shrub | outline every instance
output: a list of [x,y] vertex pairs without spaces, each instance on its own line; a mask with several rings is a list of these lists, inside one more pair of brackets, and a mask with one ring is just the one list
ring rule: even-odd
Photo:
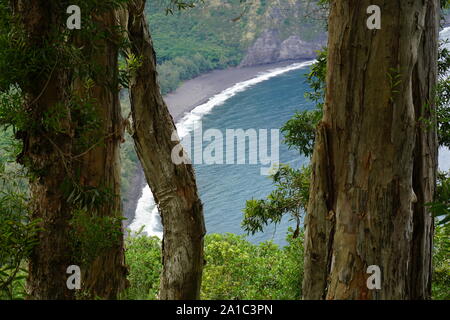
[[125,246],[126,259],[129,269],[128,279],[130,284],[128,289],[123,294],[122,299],[139,300],[156,299],[159,288],[159,279],[162,267],[161,260],[161,253],[160,240],[156,237],[149,237],[140,233],[126,239]]
[[[272,242],[264,242],[257,245],[251,243],[242,236],[227,234],[210,234],[205,237],[205,258],[207,262],[204,269],[201,295],[201,299],[225,299],[229,300],[238,299],[299,299],[301,295],[301,287],[303,268],[303,254],[302,237],[295,239],[288,237],[289,246],[282,248]],[[129,278],[130,286],[123,295],[121,299],[156,299],[159,286],[159,279],[162,266],[161,262],[160,239],[138,234],[126,240],[126,257],[129,268]]]
[[450,300],[450,290],[449,292],[450,284],[450,223],[446,224],[438,224],[436,227],[434,241],[433,264],[432,300]]

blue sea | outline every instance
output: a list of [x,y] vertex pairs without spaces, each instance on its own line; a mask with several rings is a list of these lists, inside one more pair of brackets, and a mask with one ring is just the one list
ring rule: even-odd
[[[267,129],[267,139],[271,141],[270,130],[279,129],[297,112],[313,108],[313,104],[304,98],[304,92],[308,89],[305,80],[305,73],[309,71],[308,66],[300,69],[285,73],[254,85],[230,98],[202,118],[203,131],[209,128],[216,128],[225,133],[225,129],[254,129],[259,133],[259,129]],[[245,164],[201,165],[194,165],[201,198],[204,204],[204,212],[208,232],[218,233],[229,232],[239,234],[243,234],[241,223],[243,216],[242,210],[249,199],[265,199],[275,187],[269,176],[261,175],[262,164]],[[286,218],[278,226],[268,225],[264,233],[258,233],[248,238],[254,242],[273,240],[277,243],[284,243],[288,227],[296,224]],[[280,132],[279,139],[279,161],[297,168],[308,161],[295,150],[290,150],[283,142],[283,137]],[[249,143],[246,147],[247,161],[249,156]]]
[[[312,61],[267,71],[248,81],[240,83],[211,98],[208,102],[196,108],[177,124],[180,139],[193,133],[194,124],[200,122],[204,133],[207,129],[216,129],[222,133],[225,141],[226,129],[253,129],[257,131],[261,129],[280,129],[296,112],[313,108],[313,104],[303,96],[308,89],[305,79]],[[207,233],[232,233],[244,235],[254,243],[271,240],[280,245],[285,245],[288,227],[295,227],[295,222],[286,217],[277,225],[268,225],[263,232],[247,236],[241,225],[246,201],[252,199],[264,199],[275,187],[270,178],[261,174],[262,163],[249,164],[249,143],[246,149],[247,164],[196,164],[194,158],[194,165],[200,196],[204,205],[204,211]],[[162,237],[162,228],[159,215],[150,190],[147,185],[138,203],[135,218],[130,227],[133,230],[143,229],[147,234]],[[283,137],[280,132],[279,141],[279,161],[297,168],[309,161],[294,150],[290,150],[283,142]],[[440,169],[450,170],[450,151],[440,149]],[[441,31],[441,37],[450,38],[450,28]],[[204,142],[203,149],[209,144]],[[267,135],[269,142],[271,137]]]

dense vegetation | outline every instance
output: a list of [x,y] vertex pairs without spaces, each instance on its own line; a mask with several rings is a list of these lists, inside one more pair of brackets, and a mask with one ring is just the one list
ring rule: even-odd
[[[263,231],[265,226],[271,223],[279,223],[284,215],[289,215],[297,221],[297,231],[299,228],[300,222],[308,206],[311,171],[310,166],[298,168],[292,168],[288,165],[281,165],[279,171],[271,176],[276,189],[265,199],[253,200],[247,200],[242,227],[250,233]],[[287,145],[307,157],[312,157],[316,128],[322,117],[323,103],[326,91],[327,49],[319,53],[317,61],[312,67],[306,79],[312,91],[305,93],[306,97],[315,103],[315,109],[296,113],[282,128]],[[449,299],[448,287],[450,286],[450,171],[448,172],[440,172],[436,181],[437,187],[434,201],[427,204],[435,218],[436,230],[435,228],[433,259],[433,276],[432,293],[434,299]],[[448,96],[449,88],[450,52],[444,47],[447,42],[443,42],[440,47],[439,54],[439,79],[435,96],[437,108],[436,112],[438,137],[440,146],[449,147],[448,143],[450,136],[449,124],[450,100]]]
[[[169,0],[147,1],[146,15],[149,22],[158,63],[158,78],[163,94],[173,91],[184,81],[209,71],[238,65],[244,56],[247,49],[265,29],[277,29],[283,39],[293,34],[300,34],[304,40],[312,40],[323,31],[324,24],[322,20],[316,19],[318,14],[313,3],[307,0],[292,2],[278,0],[274,1],[260,0],[253,1],[237,0],[209,0],[177,1],[183,5],[181,9],[174,5],[168,7]],[[132,138],[127,133],[121,149],[122,169],[122,183],[121,187],[124,202],[129,201],[128,194],[132,177],[135,173],[138,161],[133,146]],[[123,95],[121,100],[123,116],[127,117],[130,111],[129,101]],[[283,24],[276,23],[281,19]]]
[[276,0],[272,1],[262,0],[251,1],[229,0],[218,0],[198,1],[195,7],[185,11],[171,11],[173,14],[166,14],[166,1],[149,1],[146,11],[154,43],[159,66],[159,80],[164,94],[177,88],[181,81],[188,79],[207,71],[238,65],[241,61],[247,49],[265,29],[278,29],[282,39],[294,34],[301,35],[304,40],[311,40],[324,30],[322,23],[314,18],[314,14],[308,14],[313,6],[306,1],[290,1]]
[[[287,239],[289,244],[283,249],[269,241],[256,245],[249,242],[242,237],[232,234],[210,234],[206,236],[205,249],[205,257],[206,263],[203,273],[201,299],[219,299],[232,300],[255,299],[284,299],[289,300],[301,298],[301,292],[303,253],[301,237],[294,239],[289,235]],[[130,270],[129,278],[130,287],[121,299],[155,299],[159,286],[159,273],[161,269],[160,239],[138,235],[127,240],[127,259]]]
[[[210,234],[206,236],[205,251],[205,258],[207,262],[204,269],[201,295],[201,299],[228,299],[233,300],[256,299],[278,299],[293,300],[301,298],[301,285],[303,277],[303,238],[301,234],[295,239],[291,231],[287,236],[288,245],[282,248],[271,242],[265,242],[258,244],[252,244],[240,236],[229,234]],[[128,239],[126,256],[130,271],[129,277],[130,287],[121,298],[126,299],[156,299],[159,283],[159,277],[161,268],[160,239],[140,235]],[[450,248],[449,237],[450,225],[436,227],[433,261],[434,266],[433,299],[450,300],[448,289],[450,282],[449,253]]]
[[[245,213],[243,224],[248,232],[262,231],[267,223],[277,223],[283,215],[289,214],[298,221],[298,228],[287,235],[288,246],[281,248],[270,242],[252,244],[240,236],[211,234],[206,237],[205,250],[206,265],[204,271],[201,299],[300,299],[303,267],[303,240],[300,219],[307,206],[309,191],[309,168],[292,168],[285,166],[273,177],[276,188],[267,199],[249,201]],[[243,50],[261,29],[253,25],[253,32],[242,32],[243,28],[250,28],[255,18],[251,13],[241,16],[243,9],[261,16],[268,12],[267,1],[259,0],[252,9],[233,4],[239,1],[226,1],[230,12],[222,10],[216,1],[210,1],[211,10],[200,7],[187,14],[165,15],[164,7],[153,1],[148,11],[154,34],[160,64],[161,82],[166,93],[175,88],[180,81],[205,71],[237,64],[242,56]],[[26,261],[36,240],[35,235],[38,230],[35,222],[29,223],[29,192],[26,180],[30,177],[26,170],[15,163],[20,148],[11,129],[1,127],[0,135],[0,299],[25,299]],[[130,287],[123,294],[122,299],[156,299],[158,290],[161,267],[161,247],[158,239],[138,234],[126,240],[126,258],[129,268]],[[437,218],[433,258],[434,272],[433,299],[449,299],[450,275],[449,251],[450,247],[450,177],[443,172],[439,178],[436,202],[429,204]],[[314,140],[314,129],[321,116],[321,104],[325,88],[326,55],[322,54],[308,77],[312,90],[307,96],[317,102],[317,109],[309,112],[299,113],[283,127],[287,144],[310,157]],[[450,131],[448,127],[448,80],[441,77],[438,110],[440,144],[448,146]],[[123,162],[122,173],[123,191],[128,190],[133,166],[137,161],[131,141],[127,140],[122,148]],[[441,76],[448,71],[450,64],[449,53],[442,50]],[[5,111],[10,104],[9,95],[1,94],[0,100]],[[124,115],[128,113],[129,107],[124,106]],[[175,24],[177,30],[169,32]],[[84,218],[80,216],[74,223]]]

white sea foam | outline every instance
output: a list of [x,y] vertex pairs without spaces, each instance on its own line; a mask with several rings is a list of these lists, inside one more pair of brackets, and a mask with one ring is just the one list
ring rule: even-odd
[[[445,27],[440,33],[440,39],[443,40],[450,40],[450,27]],[[450,42],[444,45],[448,49],[450,49]]]
[[[206,103],[198,106],[188,113],[176,124],[178,133],[181,139],[188,133],[192,131],[194,122],[200,120],[204,115],[210,113],[214,107],[221,105],[230,98],[254,85],[290,71],[312,65],[316,61],[306,61],[308,62],[297,63],[284,67],[274,69],[264,72],[249,80],[235,84],[235,85],[210,98]],[[162,227],[160,217],[149,186],[147,185],[143,190],[142,197],[139,199],[133,222],[129,226],[132,231],[139,231],[143,226],[143,231],[149,235],[162,238]],[[447,148],[440,148],[439,153],[439,166],[440,170],[446,171],[450,170],[450,150]],[[450,26],[440,32],[440,39],[450,39]],[[446,47],[450,50],[450,43],[446,43]]]
[[[246,81],[240,82],[216,95],[211,98],[205,103],[198,106],[184,116],[176,125],[180,139],[193,130],[193,126],[195,122],[201,120],[202,117],[212,111],[214,107],[221,105],[229,99],[238,93],[244,91],[250,87],[267,80],[287,72],[303,68],[312,65],[315,61],[313,60],[300,63],[296,63],[283,67],[275,68],[259,74],[256,77]],[[136,232],[142,228],[145,233],[150,236],[156,236],[162,239],[162,227],[159,213],[149,186],[147,185],[144,189],[141,197],[138,202],[133,222],[128,226],[132,231]]]
[[138,202],[133,222],[128,227],[134,232],[138,232],[142,227],[142,232],[144,232],[150,236],[156,236],[161,239],[163,233],[160,218],[157,207],[154,201],[152,193],[148,185],[147,184],[143,190],[142,195]]
[[438,159],[439,165],[439,169],[446,172],[450,171],[450,150],[447,148],[442,147],[442,148],[439,149],[439,161]]
[[261,73],[254,78],[246,81],[240,82],[216,95],[211,98],[205,103],[198,106],[188,113],[176,124],[179,137],[182,139],[187,134],[193,130],[193,124],[201,119],[206,114],[210,113],[214,107],[219,106],[238,93],[244,91],[250,87],[262,82],[290,71],[303,68],[312,65],[315,61],[313,60],[300,63],[296,63],[288,66],[269,70]]

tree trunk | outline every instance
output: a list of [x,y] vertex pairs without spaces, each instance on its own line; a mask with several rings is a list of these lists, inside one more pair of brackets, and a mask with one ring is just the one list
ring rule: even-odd
[[[312,163],[312,177],[310,199],[306,218],[305,249],[305,269],[303,292],[305,299],[408,299],[430,298],[432,217],[424,204],[433,200],[437,149],[433,93],[436,77],[439,2],[435,0],[394,1],[334,0],[331,4],[328,51],[327,90],[323,118],[318,128]],[[381,7],[382,23],[381,30],[369,30],[366,26],[366,10],[371,4]],[[369,265],[378,265],[381,270],[381,289],[368,289],[366,282],[370,275],[366,272]],[[428,120],[432,125],[426,125],[422,118]]]
[[164,299],[199,299],[202,271],[204,262],[203,257],[203,240],[205,233],[202,205],[198,195],[194,173],[192,166],[184,164],[176,165],[172,162],[171,156],[172,150],[179,142],[171,140],[172,135],[176,130],[173,120],[161,95],[157,79],[155,54],[143,11],[146,1],[139,0],[130,2],[129,11],[128,31],[132,45],[132,52],[138,57],[142,57],[142,65],[137,69],[130,85],[132,113],[135,145],[147,179],[161,214],[164,234],[163,239],[163,267],[159,298]]
[[[90,213],[121,218],[120,187],[119,146],[122,134],[122,125],[118,95],[117,45],[109,39],[100,44],[97,40],[96,44],[100,49],[92,59],[94,64],[104,69],[103,75],[87,93],[83,88],[82,79],[76,77],[76,72],[66,67],[64,59],[56,60],[54,66],[42,66],[42,70],[30,75],[30,86],[23,89],[32,127],[28,132],[19,132],[17,136],[23,140],[24,147],[18,161],[26,166],[36,177],[31,183],[32,203],[32,219],[42,219],[41,225],[43,229],[38,235],[38,242],[31,256],[29,266],[28,291],[32,299],[74,299],[76,291],[67,289],[66,281],[69,276],[66,271],[70,265],[80,265],[82,273],[82,290],[90,297],[115,298],[118,292],[124,288],[126,271],[124,264],[123,238],[99,255],[87,266],[82,266],[75,249],[69,222],[73,215],[74,205],[67,200],[66,183],[76,181],[81,188],[105,188],[113,195],[108,203]],[[38,54],[42,50],[48,50],[48,43],[55,28],[65,28],[66,8],[63,4],[50,2],[46,0],[26,1],[13,1],[14,12],[18,14],[29,37],[29,44]],[[95,111],[99,118],[101,137],[99,143],[77,155],[79,142],[77,135],[85,133],[76,124],[79,119],[73,119],[72,100],[74,95],[85,97],[88,93],[95,101]],[[57,111],[66,115],[58,119],[59,132],[46,129],[42,122],[42,115]],[[117,24],[114,10],[110,10],[96,18],[102,27],[112,30]],[[82,43],[86,48],[91,47],[91,43]],[[59,45],[70,45],[69,40]],[[49,76],[41,76],[48,74],[47,69],[52,69]]]
[[[75,156],[74,165],[79,173],[79,183],[82,188],[105,190],[108,195],[107,202],[103,201],[99,207],[94,208],[90,214],[103,217],[122,218],[122,208],[120,194],[120,144],[123,139],[123,129],[119,97],[118,70],[118,50],[117,39],[120,35],[112,31],[119,26],[115,10],[110,10],[94,17],[97,27],[97,31],[112,32],[111,36],[104,40],[97,40],[95,44],[96,49],[92,49],[92,45],[88,43],[80,44],[93,53],[88,59],[101,71],[99,75],[95,80],[95,85],[86,92],[83,83],[77,83],[76,94],[84,97],[89,96],[94,102],[95,113],[99,120],[101,137],[99,141],[80,157]],[[112,242],[108,248],[102,252],[98,252],[98,256],[94,260],[89,262],[88,268],[82,272],[82,289],[86,291],[89,297],[100,297],[104,299],[115,299],[119,293],[127,286],[123,240],[121,236],[118,242]],[[105,234],[101,236],[108,238],[110,234]],[[121,220],[117,227],[121,228]]]
[[[68,222],[71,216],[71,210],[64,195],[62,186],[64,179],[72,166],[70,160],[65,159],[61,154],[70,154],[72,149],[73,131],[68,104],[69,97],[66,90],[70,85],[70,75],[61,64],[55,61],[54,69],[48,77],[30,75],[31,87],[22,88],[25,94],[25,104],[31,118],[30,123],[39,124],[42,115],[56,105],[60,104],[66,116],[66,121],[60,123],[62,133],[49,132],[40,127],[24,132],[18,132],[17,137],[23,140],[23,149],[18,158],[18,162],[23,164],[37,177],[30,182],[32,198],[31,203],[32,213],[31,220],[42,219],[41,225],[43,229],[38,235],[38,242],[33,251],[29,263],[29,275],[27,283],[28,291],[32,299],[74,299],[74,291],[67,290],[66,281],[68,276],[66,272],[67,267],[73,263],[69,235],[69,227]],[[43,49],[51,31],[55,26],[62,25],[61,16],[57,14],[60,8],[55,4],[46,0],[34,1],[18,1],[13,2],[14,13],[19,14],[22,23],[29,38],[29,45],[37,51]]]
[[[431,294],[432,253],[432,244],[434,229],[434,222],[432,217],[424,204],[434,201],[434,194],[436,183],[436,174],[438,166],[437,140],[436,121],[434,112],[435,90],[437,71],[439,39],[439,1],[431,2],[426,14],[422,38],[418,50],[418,60],[413,73],[413,87],[412,91],[416,118],[425,120],[416,127],[416,143],[414,157],[413,187],[418,198],[413,208],[413,230],[411,250],[412,263],[409,276],[410,294],[412,299],[429,299]],[[433,129],[429,128],[428,122],[433,125]]]

